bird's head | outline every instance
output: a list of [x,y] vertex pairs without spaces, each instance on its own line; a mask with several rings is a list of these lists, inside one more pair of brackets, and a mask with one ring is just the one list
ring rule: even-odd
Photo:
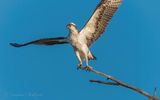
[[67,26],[68,28],[75,27],[76,27],[76,24],[75,24],[71,22],[71,24],[70,22]]
[[77,30],[76,24],[72,23],[69,23],[67,26],[67,27],[70,31],[74,31]]

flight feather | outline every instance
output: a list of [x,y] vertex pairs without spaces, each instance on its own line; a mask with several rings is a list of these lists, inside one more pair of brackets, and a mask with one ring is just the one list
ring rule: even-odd
[[81,33],[79,33],[84,40],[87,45],[89,46],[100,37],[100,36],[105,30],[110,20],[118,8],[122,1],[123,0],[101,0],[101,1],[98,5],[96,9],[91,17],[83,28],[80,32]]

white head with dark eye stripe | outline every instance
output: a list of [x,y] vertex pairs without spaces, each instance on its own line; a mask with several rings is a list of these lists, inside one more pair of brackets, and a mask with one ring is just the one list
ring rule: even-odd
[[67,26],[67,28],[73,33],[77,32],[76,33],[78,32],[76,25],[77,24],[75,24],[71,22],[71,24],[70,22]]
[[71,24],[70,22],[67,26],[68,28],[75,27],[76,27],[76,24],[75,24],[71,22]]

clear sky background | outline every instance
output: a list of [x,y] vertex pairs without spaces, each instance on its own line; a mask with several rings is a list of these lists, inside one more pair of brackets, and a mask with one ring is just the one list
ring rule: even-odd
[[[67,36],[68,32],[66,25],[70,22],[76,23],[79,29],[81,29],[92,13],[99,1],[100,0],[0,0],[0,74],[0,100],[76,100],[117,100],[121,99],[126,100],[148,100],[145,97],[137,93],[122,87],[116,87],[98,84],[90,83],[87,80],[94,79],[106,80],[102,77],[88,72],[75,70],[78,63],[77,59],[70,45],[46,46],[42,46],[32,45],[21,48],[14,48],[9,45],[10,42],[15,42],[22,43],[41,38],[63,36]],[[154,87],[158,87],[157,96],[160,96],[160,22],[160,0],[123,0],[123,3],[118,11],[113,18],[106,31],[96,43],[92,46],[91,50],[98,59],[97,61],[91,61],[90,64],[93,68],[111,75],[127,83],[145,90],[151,94],[153,94]]]

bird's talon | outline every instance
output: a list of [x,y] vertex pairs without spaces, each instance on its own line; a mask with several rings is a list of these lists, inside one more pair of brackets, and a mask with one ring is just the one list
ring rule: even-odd
[[88,66],[84,67],[83,69],[87,71],[91,71],[92,69],[92,67]]
[[82,64],[78,64],[77,67],[78,65],[77,70],[78,70],[83,68]]

